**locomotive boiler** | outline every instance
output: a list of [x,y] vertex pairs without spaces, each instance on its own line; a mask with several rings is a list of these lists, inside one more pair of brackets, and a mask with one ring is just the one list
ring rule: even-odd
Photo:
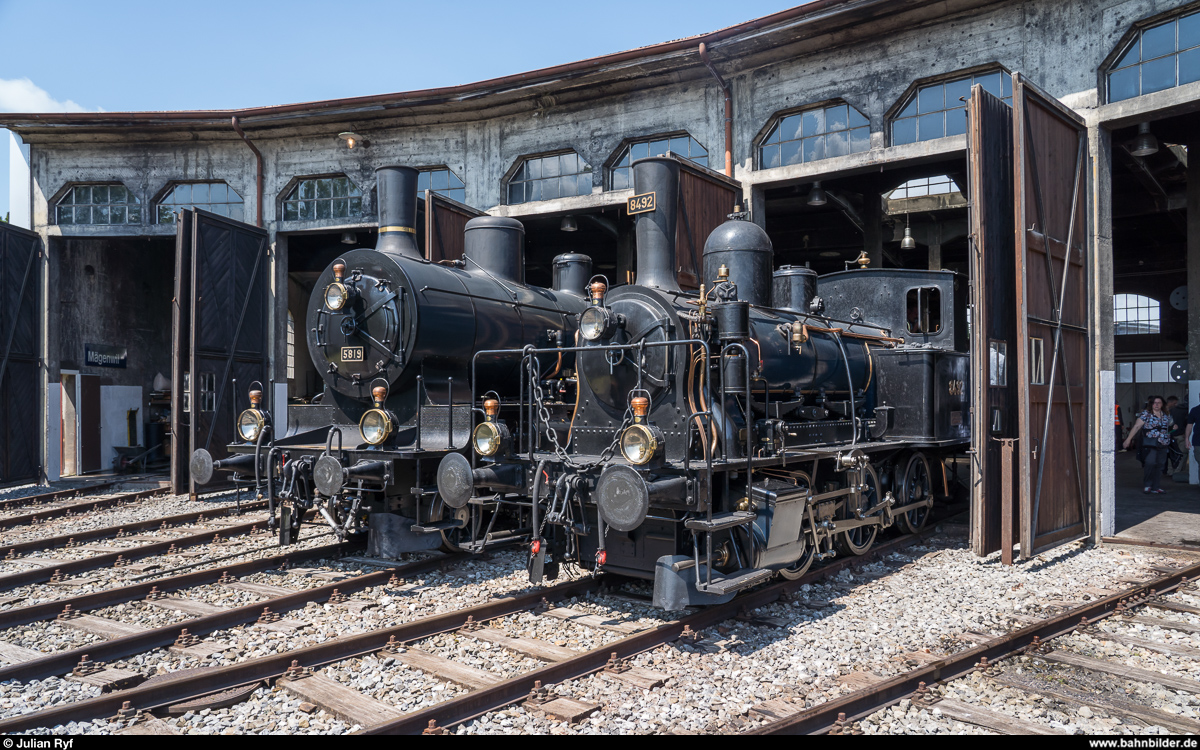
[[[552,289],[524,283],[524,228],[517,219],[481,216],[466,223],[462,262],[431,263],[421,256],[415,240],[417,171],[400,165],[377,169],[380,222],[378,246],[346,251],[319,275],[305,324],[309,352],[325,384],[314,404],[290,406],[278,425],[261,406],[261,392],[251,392],[252,407],[238,417],[237,432],[242,441],[228,447],[232,456],[216,463],[204,449],[194,452],[190,469],[197,484],[208,483],[216,470],[251,479],[269,502],[272,525],[279,508],[280,543],[295,541],[305,511],[314,510],[343,538],[366,531],[371,553],[386,556],[444,545],[453,548],[488,531],[500,537],[521,525],[519,514],[496,525],[495,505],[444,502],[437,496],[434,477],[438,458],[467,448],[472,426],[471,386],[476,378],[506,402],[518,400],[520,357],[501,355],[474,357],[476,350],[558,347],[574,342],[576,317],[587,305],[582,292],[590,275],[590,258],[572,253],[555,258]],[[568,353],[543,374],[569,402],[573,383],[564,375],[573,369],[573,355]],[[506,489],[520,493],[525,477],[512,473]],[[552,408],[565,421],[564,408],[557,397]]]
[[[856,269],[821,279],[808,268],[786,267],[772,272],[773,250],[765,231],[736,213],[708,237],[703,251],[704,283],[697,292],[681,290],[676,280],[675,244],[679,162],[670,156],[642,159],[633,165],[635,193],[656,195],[656,209],[637,217],[637,283],[610,290],[601,278],[589,284],[589,304],[579,315],[579,347],[526,347],[521,371],[533,404],[515,427],[516,438],[495,449],[476,450],[472,465],[461,455],[445,457],[437,477],[442,496],[463,501],[495,491],[497,476],[526,475],[533,512],[529,568],[533,581],[554,573],[563,561],[654,581],[654,603],[665,608],[720,602],[775,575],[797,578],[816,560],[868,551],[880,530],[896,524],[913,531],[925,522],[934,499],[942,458],[967,446],[967,402],[965,337],[953,273]],[[566,352],[577,356],[578,401],[564,443],[537,402],[546,361]],[[492,397],[479,430],[490,431],[508,404]]]

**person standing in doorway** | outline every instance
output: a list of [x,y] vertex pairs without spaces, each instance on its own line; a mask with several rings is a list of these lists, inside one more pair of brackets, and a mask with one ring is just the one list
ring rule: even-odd
[[1185,443],[1187,450],[1192,451],[1194,461],[1200,466],[1200,446],[1195,445],[1193,432],[1196,424],[1200,422],[1200,403],[1192,408],[1188,415],[1185,436]]
[[1174,421],[1166,410],[1164,399],[1160,396],[1150,396],[1147,401],[1146,410],[1140,413],[1129,435],[1124,442],[1124,447],[1128,449],[1141,432],[1141,445],[1145,458],[1143,469],[1144,494],[1167,494],[1160,486],[1163,468],[1166,461],[1171,428]]

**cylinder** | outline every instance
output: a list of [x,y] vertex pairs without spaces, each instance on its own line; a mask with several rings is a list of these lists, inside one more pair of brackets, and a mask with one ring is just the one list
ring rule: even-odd
[[592,261],[589,256],[577,253],[564,253],[555,257],[553,261],[553,273],[552,288],[556,291],[568,293],[583,297],[587,295],[587,286],[592,274]]
[[732,352],[722,360],[722,364],[724,375],[724,386],[727,393],[734,394],[744,392],[747,383],[746,374],[746,358],[739,352]]
[[741,341],[749,338],[749,302],[742,300],[720,303],[714,303],[710,308],[717,325],[718,335],[721,342]]
[[376,171],[379,218],[379,238],[375,249],[380,252],[417,258],[422,257],[416,241],[415,227],[418,171],[409,167],[393,165],[380,167]]
[[636,232],[637,284],[667,291],[679,291],[676,273],[676,238],[679,176],[680,164],[674,159],[666,157],[649,157],[634,162],[632,168],[635,195],[655,193],[655,211],[637,215]]
[[728,269],[730,281],[736,284],[739,299],[757,306],[771,306],[771,292],[773,256],[773,246],[765,231],[755,223],[742,219],[730,219],[719,226],[708,236],[703,251],[704,281],[711,284],[717,278],[719,269],[723,264]]
[[464,232],[464,260],[466,270],[482,270],[498,279],[524,283],[524,227],[520,221],[506,217],[480,216],[467,221]]
[[772,306],[779,309],[786,310],[799,314],[808,314],[810,304],[817,294],[817,273],[808,267],[785,265],[775,271],[772,278]]

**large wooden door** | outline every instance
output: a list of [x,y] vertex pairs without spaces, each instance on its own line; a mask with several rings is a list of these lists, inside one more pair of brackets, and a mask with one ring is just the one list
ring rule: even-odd
[[1012,517],[1018,475],[1012,452],[1018,442],[1018,394],[1015,380],[1008,372],[1007,352],[1015,346],[1016,328],[1014,244],[1012,108],[976,84],[968,104],[968,184],[970,199],[972,306],[972,387],[973,391],[972,432],[973,437],[971,535],[972,550],[981,557],[1001,549],[1005,495],[1009,498],[1008,540],[1016,527]]
[[[175,340],[187,339],[187,346],[175,352],[176,363],[172,371],[181,372],[179,390],[173,397],[173,414],[177,420],[172,428],[177,437],[186,436],[187,452],[182,455],[183,445],[176,447],[178,475],[193,450],[204,448],[217,460],[228,455],[226,447],[235,437],[234,423],[241,410],[249,407],[247,393],[255,380],[262,384],[264,395],[273,393],[269,376],[269,284],[268,235],[263,229],[201,210],[185,210],[177,228],[177,260],[186,263],[190,278],[187,284],[177,277],[177,286],[189,290],[186,298],[177,297]],[[189,493],[196,492],[189,479]]]
[[484,213],[466,205],[437,194],[431,190],[425,192],[425,254],[427,259],[434,262],[445,260],[457,260],[463,257],[464,246],[464,231],[466,223],[472,218],[484,215]]
[[1089,295],[1086,225],[1086,126],[1080,117],[1018,74],[1013,75],[1015,199],[1018,329],[1017,373],[1022,400],[1020,433],[1026,439],[1019,454],[1022,465],[1021,502],[1021,558],[1087,535],[1089,522],[1088,457],[1086,451],[1092,390],[1090,359]]
[[1086,450],[1092,393],[1086,223],[1086,126],[1077,115],[1016,73],[1012,110],[976,85],[969,103],[969,163],[972,225],[974,438],[972,549],[981,556],[999,549],[1007,562],[1019,540],[1022,559],[1087,535],[1090,515],[1089,460]]
[[702,284],[710,284],[714,280],[700,278],[703,270],[702,254],[704,244],[710,233],[727,220],[742,196],[740,183],[725,176],[700,167],[681,157],[675,157],[680,163],[678,214],[676,229],[677,279],[681,288],[695,290]]
[[42,403],[40,395],[45,385],[41,356],[41,274],[42,242],[38,234],[0,222],[0,486],[40,480],[42,473]]

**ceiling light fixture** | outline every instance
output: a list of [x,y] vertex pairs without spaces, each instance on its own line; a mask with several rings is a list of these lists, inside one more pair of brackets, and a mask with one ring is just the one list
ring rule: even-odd
[[807,205],[812,206],[822,206],[827,204],[827,198],[825,190],[821,187],[821,183],[818,181],[813,183],[813,186],[808,195],[807,201]]
[[917,246],[915,240],[911,235],[911,229],[910,229],[908,216],[906,213],[906,223],[904,237],[901,242],[901,250],[915,250]]
[[1159,148],[1157,138],[1149,131],[1149,122],[1143,122],[1138,125],[1138,133],[1133,142],[1133,147],[1131,152],[1134,156],[1143,157],[1151,155],[1158,152]]
[[560,224],[560,230],[566,232],[575,232],[578,228],[576,219],[572,216],[568,215],[569,216],[564,216]]
[[343,132],[338,134],[338,138],[345,142],[347,148],[351,150],[358,148],[366,148],[370,146],[370,141],[364,138],[358,134],[353,132]]

